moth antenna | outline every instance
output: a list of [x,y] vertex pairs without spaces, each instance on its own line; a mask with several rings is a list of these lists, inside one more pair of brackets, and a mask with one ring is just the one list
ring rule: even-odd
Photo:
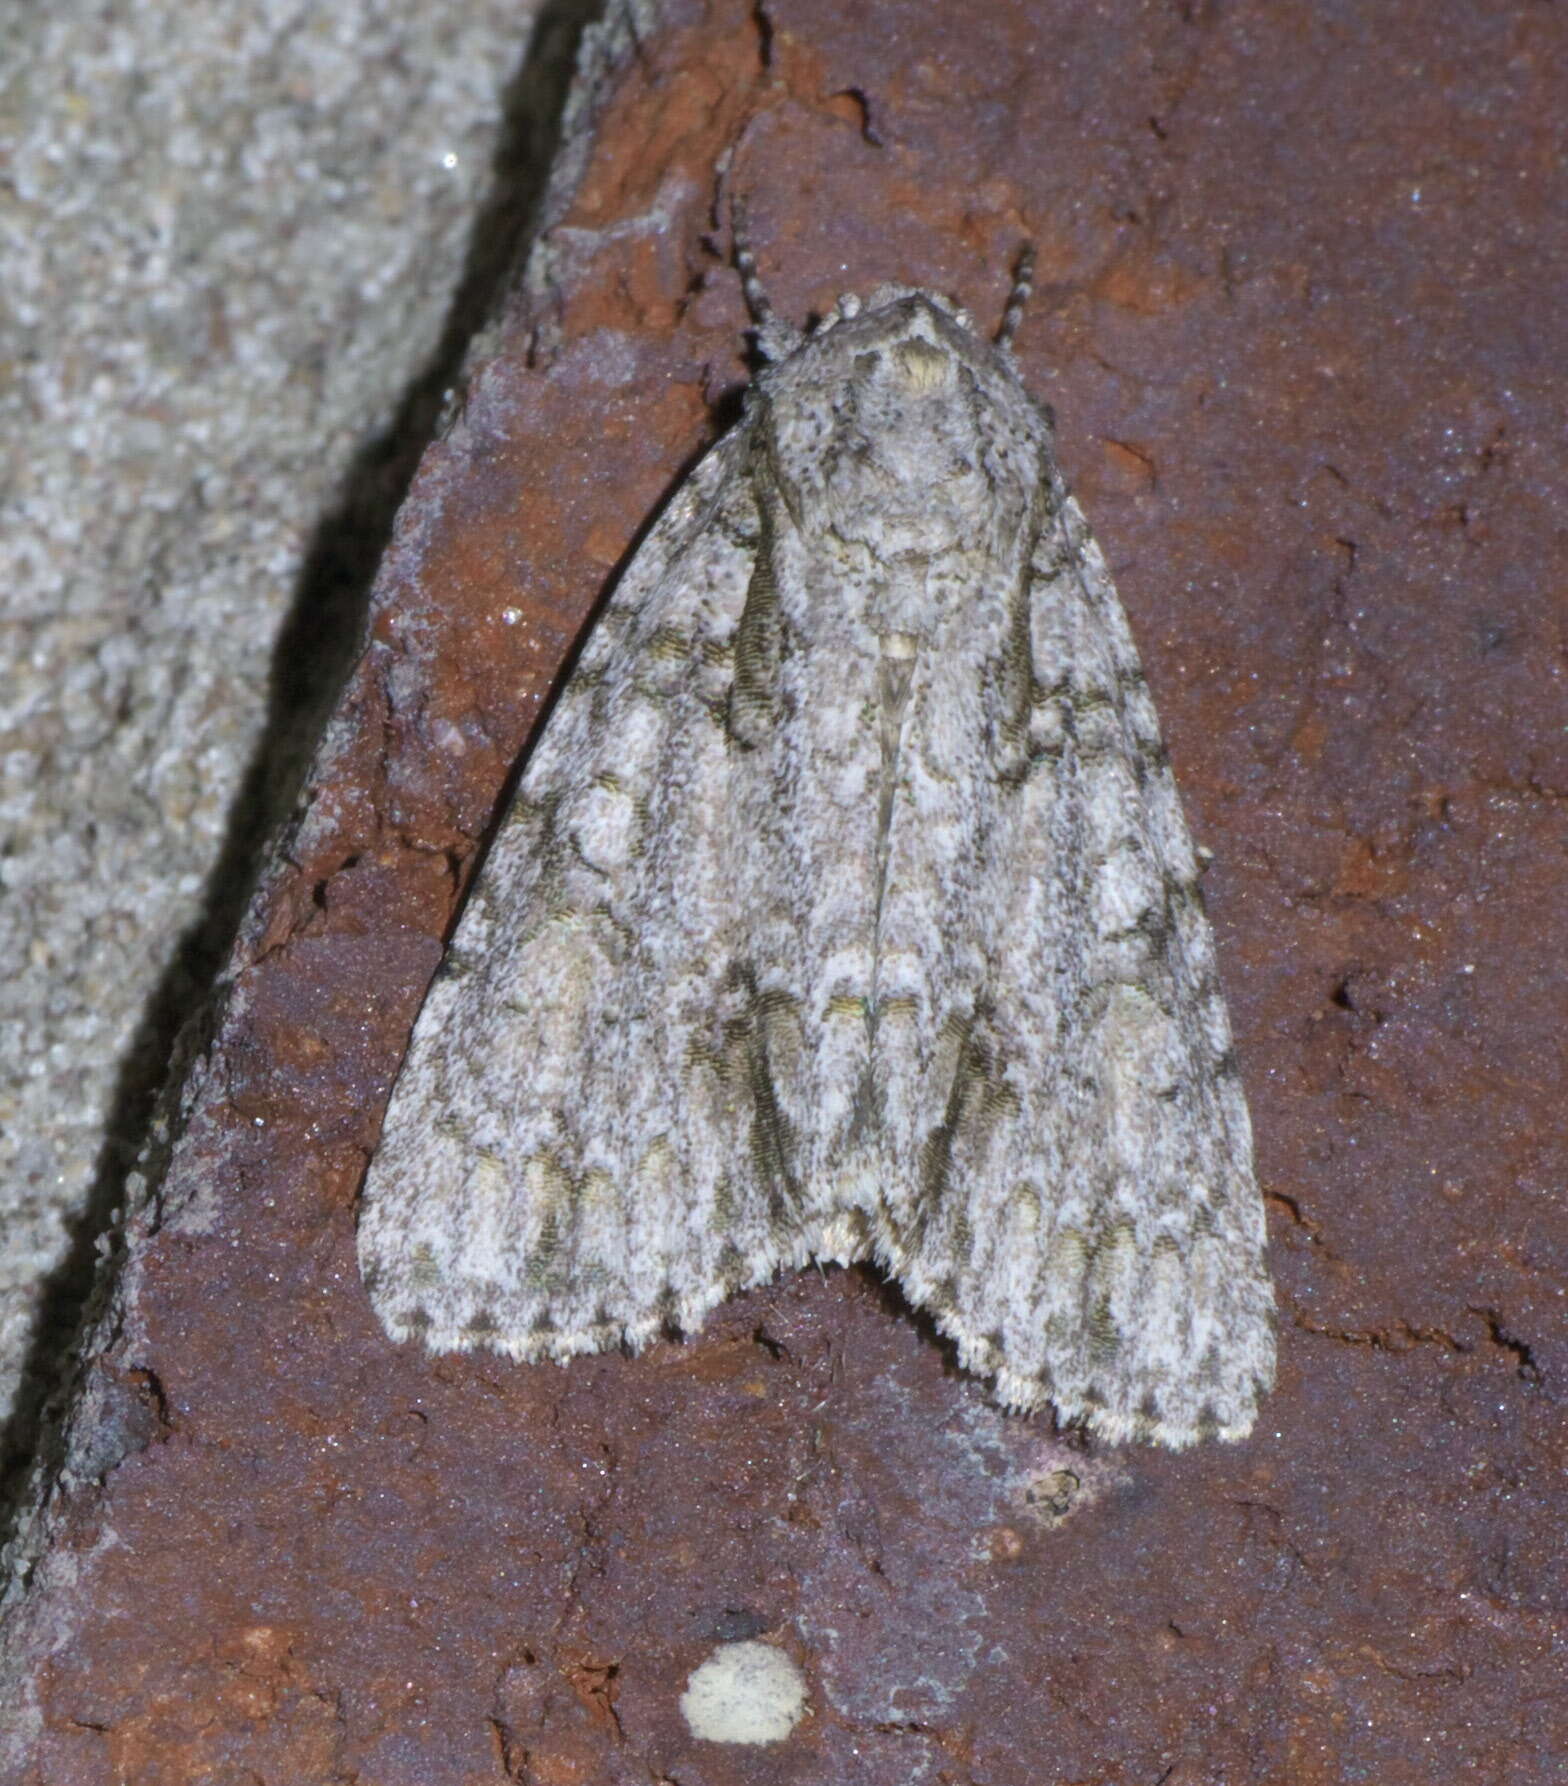
[[764,328],[773,320],[773,308],[760,276],[747,231],[747,216],[744,201],[735,197],[731,202],[731,223],[734,263],[741,280],[743,293],[748,309],[757,325]]
[[763,359],[771,363],[779,362],[798,349],[805,337],[800,329],[776,315],[760,276],[747,233],[747,217],[743,199],[732,198],[730,208],[734,263],[741,280],[744,297],[755,324],[754,337],[756,348]]
[[1032,294],[1036,253],[1032,243],[1026,242],[1021,247],[1016,261],[1013,284],[996,337],[998,346],[1010,347],[1021,321],[1024,309]]

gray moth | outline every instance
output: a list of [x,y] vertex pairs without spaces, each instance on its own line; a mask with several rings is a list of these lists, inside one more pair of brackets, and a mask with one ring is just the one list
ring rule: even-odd
[[807,1261],[875,1261],[1015,1408],[1042,1405],[1112,1441],[1243,1437],[1273,1376],[1273,1304],[1248,1120],[1191,846],[1148,689],[1103,557],[1056,464],[1050,417],[1023,389],[1008,344],[1018,296],[994,345],[939,295],[885,286],[863,303],[846,298],[804,337],[769,318],[742,420],[692,471],[627,567],[533,749],[418,1020],[363,1193],[358,1254],[374,1308],[391,1337],[555,1361],[697,1325],[723,1297]]

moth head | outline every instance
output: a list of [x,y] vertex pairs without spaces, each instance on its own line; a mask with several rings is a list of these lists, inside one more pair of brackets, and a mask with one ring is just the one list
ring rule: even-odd
[[894,344],[888,359],[897,376],[902,378],[913,395],[921,395],[951,383],[954,375],[955,363],[951,353],[921,336],[910,336]]
[[862,390],[866,399],[889,406],[893,418],[918,427],[926,405],[948,402],[964,376],[964,368],[989,357],[990,349],[962,328],[952,308],[921,292],[898,292],[888,302],[868,304],[858,317],[841,324],[836,338],[848,361],[851,382]]
[[1039,420],[1006,357],[964,326],[955,305],[933,294],[902,287],[882,287],[858,307],[844,303],[783,362],[764,372],[752,406],[772,479],[798,526],[879,557],[896,538],[898,557],[910,561],[959,551],[974,532],[977,515],[1010,530],[1033,498],[1041,473]]

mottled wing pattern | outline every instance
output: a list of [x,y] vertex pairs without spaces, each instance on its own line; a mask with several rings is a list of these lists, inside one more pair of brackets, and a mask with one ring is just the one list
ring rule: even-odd
[[560,1356],[644,1338],[664,1324],[694,1325],[723,1295],[810,1251],[784,1158],[788,1127],[770,1088],[792,1046],[790,1004],[758,981],[738,938],[764,940],[780,919],[768,903],[789,890],[791,863],[769,844],[780,826],[750,777],[734,768],[746,677],[764,674],[742,617],[768,597],[757,585],[760,522],[741,431],[704,459],[628,567],[546,725],[475,884],[442,968],[424,1005],[366,1184],[358,1242],[376,1311],[394,1337],[420,1336],[435,1350],[487,1344],[523,1357]]
[[[950,908],[927,950],[925,1022],[885,1026],[911,1106],[928,1116],[888,1126],[889,1181],[909,1188],[895,1212],[889,1265],[959,1346],[962,1363],[995,1376],[1002,1399],[1027,1408],[1045,1400],[1111,1439],[1138,1437],[1179,1445],[1204,1435],[1243,1436],[1273,1373],[1272,1296],[1263,1263],[1264,1215],[1252,1174],[1250,1130],[1191,847],[1148,690],[1104,561],[1075,504],[1052,478],[1019,591],[1018,623],[992,632],[989,685],[1004,692],[968,743],[990,766],[987,794],[956,802],[947,828],[910,813],[896,879],[900,897],[949,883]],[[912,735],[925,735],[959,705],[956,646],[937,640],[910,712]],[[1007,711],[1025,686],[1027,716]]]
[[810,1257],[883,1262],[1013,1406],[1046,1401],[1112,1439],[1242,1435],[1272,1374],[1272,1307],[1248,1129],[1190,847],[1147,688],[1102,559],[1056,471],[1048,424],[999,352],[929,294],[888,289],[841,311],[758,382],[741,427],[700,465],[632,562],[540,738],[422,1013],[366,1185],[359,1249],[376,1310],[394,1336],[557,1358],[697,1322],[725,1293]]

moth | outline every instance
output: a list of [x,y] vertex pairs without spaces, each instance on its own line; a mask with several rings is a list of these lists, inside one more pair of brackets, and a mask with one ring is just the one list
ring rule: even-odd
[[1110,1441],[1243,1437],[1273,1376],[1273,1304],[1250,1132],[1194,856],[1150,695],[1103,557],[1057,467],[1051,418],[1024,390],[1010,351],[1025,276],[994,344],[943,296],[893,285],[840,303],[804,336],[764,311],[757,338],[765,360],[737,424],[686,479],[625,570],[533,749],[421,1012],[365,1185],[357,1244],[373,1307],[392,1338],[557,1360],[697,1326],[720,1299],[806,1261],[875,1261],[1012,1408],[1043,1404]]

